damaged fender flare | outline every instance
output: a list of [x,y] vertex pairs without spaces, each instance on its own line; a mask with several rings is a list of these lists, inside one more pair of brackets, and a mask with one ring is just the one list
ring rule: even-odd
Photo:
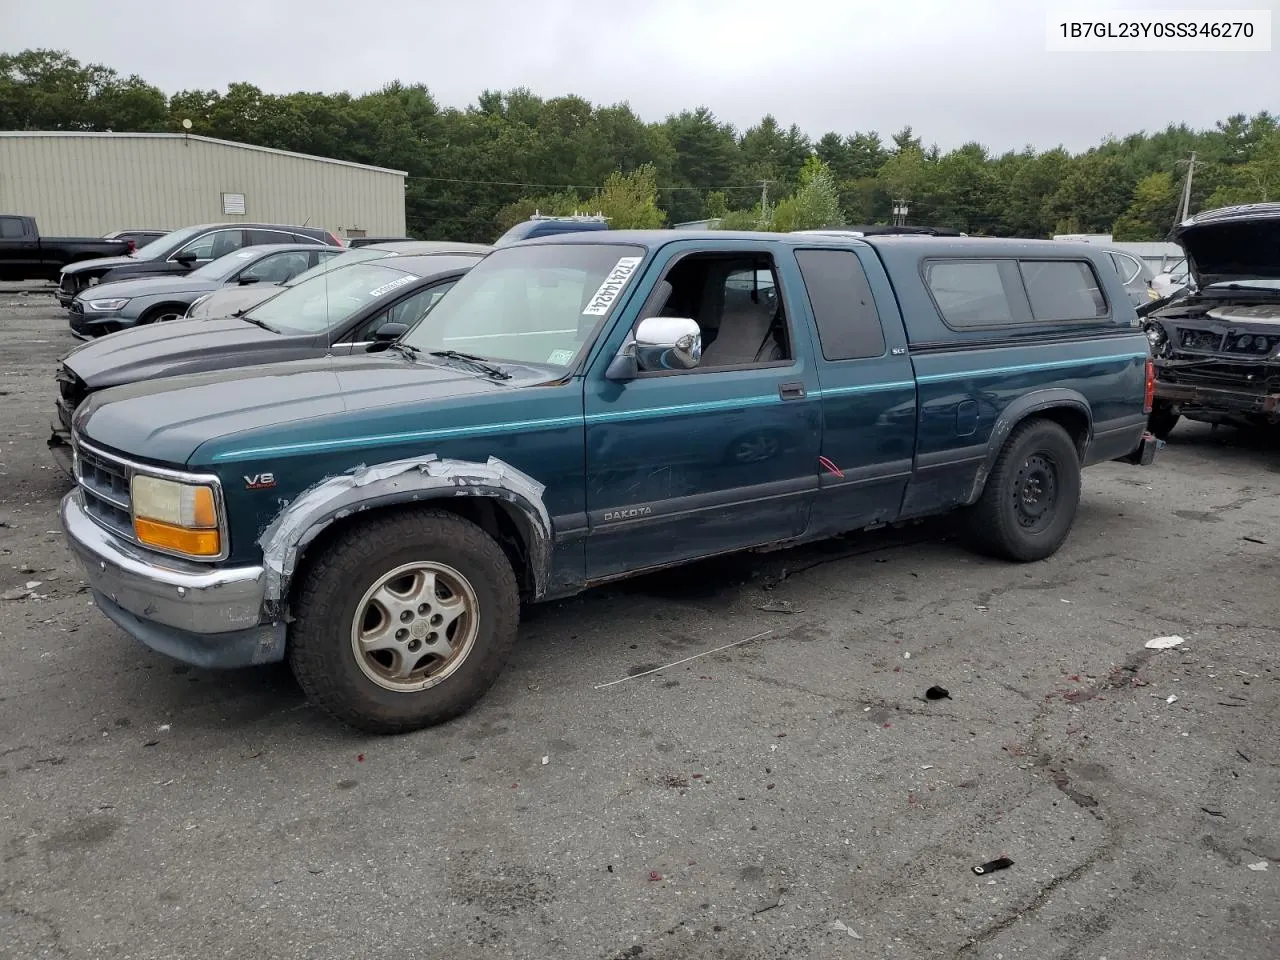
[[1036,414],[1053,409],[1066,409],[1082,414],[1086,419],[1087,429],[1081,453],[1087,450],[1093,438],[1093,418],[1091,408],[1087,400],[1078,392],[1064,388],[1051,388],[1031,392],[1016,399],[1003,410],[989,436],[986,455],[975,476],[972,488],[966,502],[971,505],[980,498],[991,471],[1010,434],[1019,423]]
[[311,542],[331,524],[362,511],[391,505],[430,502],[461,496],[498,498],[511,505],[524,539],[530,561],[535,599],[545,594],[551,559],[552,523],[542,498],[545,486],[502,460],[491,457],[484,463],[439,458],[436,454],[354,468],[349,472],[320,481],[297,496],[263,532],[257,541],[263,552],[265,600],[269,612],[282,616],[299,558]]

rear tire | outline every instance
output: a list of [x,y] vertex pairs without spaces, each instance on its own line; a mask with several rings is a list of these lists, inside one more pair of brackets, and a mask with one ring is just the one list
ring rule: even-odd
[[1157,440],[1165,441],[1180,420],[1180,414],[1174,411],[1169,403],[1161,401],[1155,401],[1148,420],[1148,429]]
[[396,734],[438,724],[464,713],[487,692],[503,668],[517,633],[520,597],[514,572],[503,549],[477,526],[447,511],[434,510],[391,514],[362,523],[340,534],[311,566],[295,598],[288,659],[299,684],[314,703],[339,720],[369,733]]
[[1064,542],[1075,519],[1081,490],[1081,470],[1078,450],[1066,430],[1050,420],[1032,419],[1016,427],[1000,452],[979,500],[968,510],[964,520],[966,540],[975,551],[1019,562],[1040,561],[1054,554]]

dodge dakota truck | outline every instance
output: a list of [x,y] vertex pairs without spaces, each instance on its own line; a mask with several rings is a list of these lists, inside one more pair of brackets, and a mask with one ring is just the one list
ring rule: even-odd
[[69,264],[91,259],[127,255],[133,247],[127,239],[112,239],[81,237],[45,237],[40,235],[35,218],[29,216],[9,215],[0,215],[0,281],[45,280],[57,280],[62,269]]
[[1215,209],[1199,214],[1178,225],[1172,236],[1186,250],[1191,286],[1140,311],[1152,347],[1157,377],[1150,430],[1159,440],[1167,437],[1181,418],[1238,427],[1272,429],[1280,420],[1280,202]]
[[180,660],[216,668],[287,660],[310,699],[338,718],[366,731],[395,733],[439,723],[470,708],[495,681],[516,635],[521,604],[569,595],[616,579],[729,552],[773,549],[864,528],[956,511],[972,546],[1011,561],[1037,561],[1059,550],[1076,516],[1083,467],[1105,461],[1150,464],[1158,445],[1145,431],[1153,384],[1149,345],[1114,267],[1094,248],[1057,242],[897,236],[852,238],[732,232],[600,231],[547,237],[500,248],[476,265],[420,324],[378,355],[317,358],[131,383],[90,394],[71,417],[76,487],[61,502],[61,522],[102,612],[140,642]]

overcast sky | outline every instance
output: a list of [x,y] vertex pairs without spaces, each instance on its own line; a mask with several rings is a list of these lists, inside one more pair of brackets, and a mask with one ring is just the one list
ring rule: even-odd
[[[1280,110],[1280,53],[1046,53],[1045,13],[1064,4],[1027,0],[740,0],[465,0],[135,0],[109,5],[97,0],[0,0],[0,44],[6,52],[32,47],[66,49],[75,57],[139,75],[170,93],[183,88],[224,89],[229,82],[248,81],[270,92],[372,90],[391,80],[426,84],[442,105],[466,107],[482,89],[527,86],[544,98],[573,92],[600,104],[627,101],[647,121],[702,104],[743,130],[768,112],[816,137],[827,131],[878,130],[885,139],[905,124],[944,149],[977,139],[997,151],[1024,146],[1086,148],[1106,136],[1162,128],[1171,121],[1204,128],[1233,113]],[[1075,17],[1098,10],[1269,8],[1280,23],[1280,0],[1074,0],[1064,5]]]

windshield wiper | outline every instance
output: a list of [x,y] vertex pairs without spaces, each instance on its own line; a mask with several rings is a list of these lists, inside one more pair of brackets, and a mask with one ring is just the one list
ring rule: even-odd
[[246,322],[259,327],[273,333],[278,333],[279,331],[259,319],[243,314],[233,314],[238,318]]
[[494,378],[503,380],[511,378],[511,374],[488,362],[484,357],[452,350],[442,350],[438,351],[430,351],[431,356],[458,360],[469,364]]
[[397,341],[391,343],[387,349],[399,352],[411,359],[417,359],[421,357],[422,351],[417,347],[407,343]]

